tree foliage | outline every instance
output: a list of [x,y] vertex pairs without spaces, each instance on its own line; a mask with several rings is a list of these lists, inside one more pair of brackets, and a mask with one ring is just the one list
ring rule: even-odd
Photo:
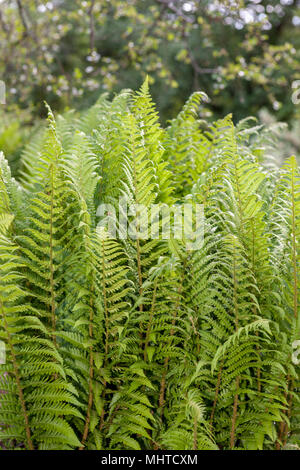
[[220,117],[232,112],[236,121],[249,115],[256,115],[263,105],[275,112],[280,120],[291,121],[296,113],[291,98],[293,81],[299,78],[299,0],[293,0],[222,0],[174,0],[142,0],[99,2],[92,0],[58,0],[46,1],[2,0],[0,4],[0,78],[6,82],[8,95],[7,100],[9,106],[15,104],[30,109],[34,115],[44,114],[42,102],[45,98],[53,108],[60,111],[67,106],[88,106],[101,91],[117,92],[125,88],[136,88],[147,73],[155,83],[154,96],[159,105],[159,110],[164,120],[176,115],[192,91],[203,90],[212,98],[211,104],[202,110],[204,115],[212,111],[214,115]]

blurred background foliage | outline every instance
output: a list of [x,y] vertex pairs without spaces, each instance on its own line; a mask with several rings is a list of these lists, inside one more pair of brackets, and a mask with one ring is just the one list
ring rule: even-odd
[[[116,93],[124,88],[138,88],[148,73],[150,79],[152,95],[158,106],[162,123],[173,117],[193,91],[202,90],[211,98],[202,111],[202,117],[214,119],[232,112],[235,122],[249,115],[259,116],[263,109],[264,118],[286,122],[298,147],[299,141],[296,122],[299,117],[299,107],[292,102],[293,84],[300,76],[300,0],[65,0],[0,0],[0,79],[5,82],[7,90],[7,105],[1,106],[0,125],[0,148],[15,146],[15,156],[19,151],[21,141],[31,130],[24,130],[45,115],[44,99],[55,111],[63,112],[72,107],[79,109],[90,106],[102,92]],[[23,117],[21,133],[16,132],[19,117]],[[12,135],[18,135],[14,143]]]

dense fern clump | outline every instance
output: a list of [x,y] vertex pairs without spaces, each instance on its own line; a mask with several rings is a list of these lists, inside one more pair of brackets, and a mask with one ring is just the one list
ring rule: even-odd
[[[0,154],[0,339],[6,347],[6,363],[0,365],[0,440],[2,448],[47,449],[197,449],[269,449],[300,448],[299,356],[295,348],[300,337],[300,223],[300,173],[296,158],[291,156],[280,168],[270,157],[270,139],[265,130],[247,120],[234,127],[231,115],[211,124],[197,119],[198,108],[206,97],[202,92],[193,94],[177,117],[162,129],[146,81],[137,93],[125,90],[111,101],[104,94],[91,109],[80,115],[73,112],[55,118],[49,108],[47,126],[40,128],[23,152],[18,181],[12,178],[5,156]],[[121,217],[120,197],[130,207],[150,208],[183,207],[185,203],[202,204],[204,209],[203,244],[193,250],[184,238],[139,236],[126,238],[116,226],[115,236],[106,228],[110,215],[97,211],[101,203],[109,204],[111,211]],[[139,228],[143,215],[137,211],[129,214],[129,222]],[[156,230],[160,229],[161,221],[158,217]]]

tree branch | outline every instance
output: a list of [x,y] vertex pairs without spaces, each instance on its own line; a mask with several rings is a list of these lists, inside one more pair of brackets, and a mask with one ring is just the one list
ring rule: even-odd
[[181,10],[174,5],[172,1],[166,0],[155,0],[159,3],[170,9],[172,11],[177,14],[177,16],[181,18],[186,22],[190,24],[194,24],[194,20],[190,17],[186,16]]

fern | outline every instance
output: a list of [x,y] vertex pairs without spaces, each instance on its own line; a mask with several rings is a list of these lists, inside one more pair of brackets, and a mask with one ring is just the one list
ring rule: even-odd
[[[136,93],[125,89],[111,100],[105,94],[88,110],[81,113],[70,111],[56,118],[48,107],[48,124],[40,127],[23,149],[18,180],[13,178],[4,154],[0,155],[0,340],[5,342],[7,362],[0,365],[0,444],[6,448],[42,449],[118,449],[149,450],[282,449],[300,446],[299,364],[294,361],[294,345],[299,339],[299,261],[300,175],[295,157],[288,158],[280,168],[271,161],[271,130],[261,126],[250,118],[234,125],[230,115],[215,122],[199,120],[197,114],[205,95],[198,92],[192,95],[180,113],[163,129],[146,81]],[[180,212],[188,204],[202,204],[204,211],[202,244],[195,250],[185,235],[179,239],[172,229]],[[162,229],[170,222],[171,231],[163,237]],[[122,221],[128,208],[127,233]],[[193,215],[189,221],[190,228],[196,220]]]

